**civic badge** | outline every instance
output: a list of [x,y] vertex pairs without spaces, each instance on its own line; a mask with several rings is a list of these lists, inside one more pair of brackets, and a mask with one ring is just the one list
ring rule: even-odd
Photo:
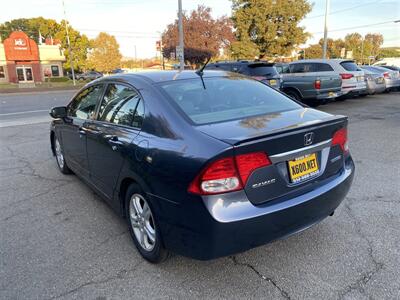
[[308,133],[307,132],[304,136],[304,145],[307,146],[311,145],[313,143],[314,139],[314,133],[312,132]]

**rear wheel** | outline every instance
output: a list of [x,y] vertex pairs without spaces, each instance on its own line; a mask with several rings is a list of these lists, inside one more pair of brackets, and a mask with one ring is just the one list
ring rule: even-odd
[[311,107],[316,107],[320,105],[321,103],[321,101],[317,99],[308,99],[304,101],[302,101]]
[[285,93],[286,95],[295,100],[300,101],[302,100],[301,95],[300,97],[299,93],[294,90],[286,90]]
[[60,171],[64,174],[70,174],[72,173],[67,164],[65,160],[64,153],[60,142],[58,138],[55,135],[54,140],[54,149],[56,160],[58,166]]
[[152,263],[159,263],[165,261],[169,256],[169,251],[165,249],[162,243],[160,231],[153,211],[151,205],[140,188],[137,184],[133,184],[128,187],[125,198],[126,204],[126,214],[130,233],[136,247],[142,256],[145,259]]

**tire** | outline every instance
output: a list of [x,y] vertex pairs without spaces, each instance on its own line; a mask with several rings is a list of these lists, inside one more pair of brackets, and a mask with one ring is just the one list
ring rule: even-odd
[[160,263],[166,260],[170,255],[169,251],[165,249],[164,245],[163,245],[158,223],[151,204],[146,197],[145,193],[142,190],[138,184],[131,184],[128,188],[125,197],[127,222],[128,224],[130,234],[137,249],[143,258],[152,263]]
[[54,141],[53,139],[54,147],[54,152],[56,159],[57,164],[59,169],[61,173],[66,174],[71,174],[72,172],[68,166],[66,162],[62,146],[57,136],[54,136]]
[[315,99],[309,99],[302,101],[309,106],[314,108],[317,107],[322,104],[321,100]]
[[285,91],[285,94],[291,98],[298,101],[302,101],[302,98],[301,97],[296,91],[292,90],[289,90]]

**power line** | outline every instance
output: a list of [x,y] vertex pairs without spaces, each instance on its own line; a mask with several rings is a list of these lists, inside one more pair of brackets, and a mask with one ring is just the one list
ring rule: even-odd
[[[391,23],[395,23],[396,21],[397,20],[393,20],[389,21],[383,22],[378,23],[368,24],[357,26],[342,28],[330,30],[330,32],[336,32],[341,31],[354,29],[361,28],[370,27],[387,24]],[[321,34],[325,32],[323,32],[313,32],[310,34]]]
[[[331,12],[330,15],[340,13],[346,11],[352,10],[356,8],[373,4],[375,4],[382,1],[383,0],[379,0],[377,1],[371,2],[357,5],[352,7],[347,8],[334,11]],[[307,19],[312,19],[316,18],[323,17],[326,15],[324,14],[319,14],[321,15],[317,15],[304,18]]]

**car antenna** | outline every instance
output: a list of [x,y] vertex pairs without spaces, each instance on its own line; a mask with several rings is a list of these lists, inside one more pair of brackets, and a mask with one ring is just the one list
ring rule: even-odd
[[205,64],[198,70],[197,69],[195,73],[200,76],[203,86],[204,89],[206,89],[203,77],[204,72],[203,72],[205,68],[210,61],[211,59],[211,55],[207,60]]

